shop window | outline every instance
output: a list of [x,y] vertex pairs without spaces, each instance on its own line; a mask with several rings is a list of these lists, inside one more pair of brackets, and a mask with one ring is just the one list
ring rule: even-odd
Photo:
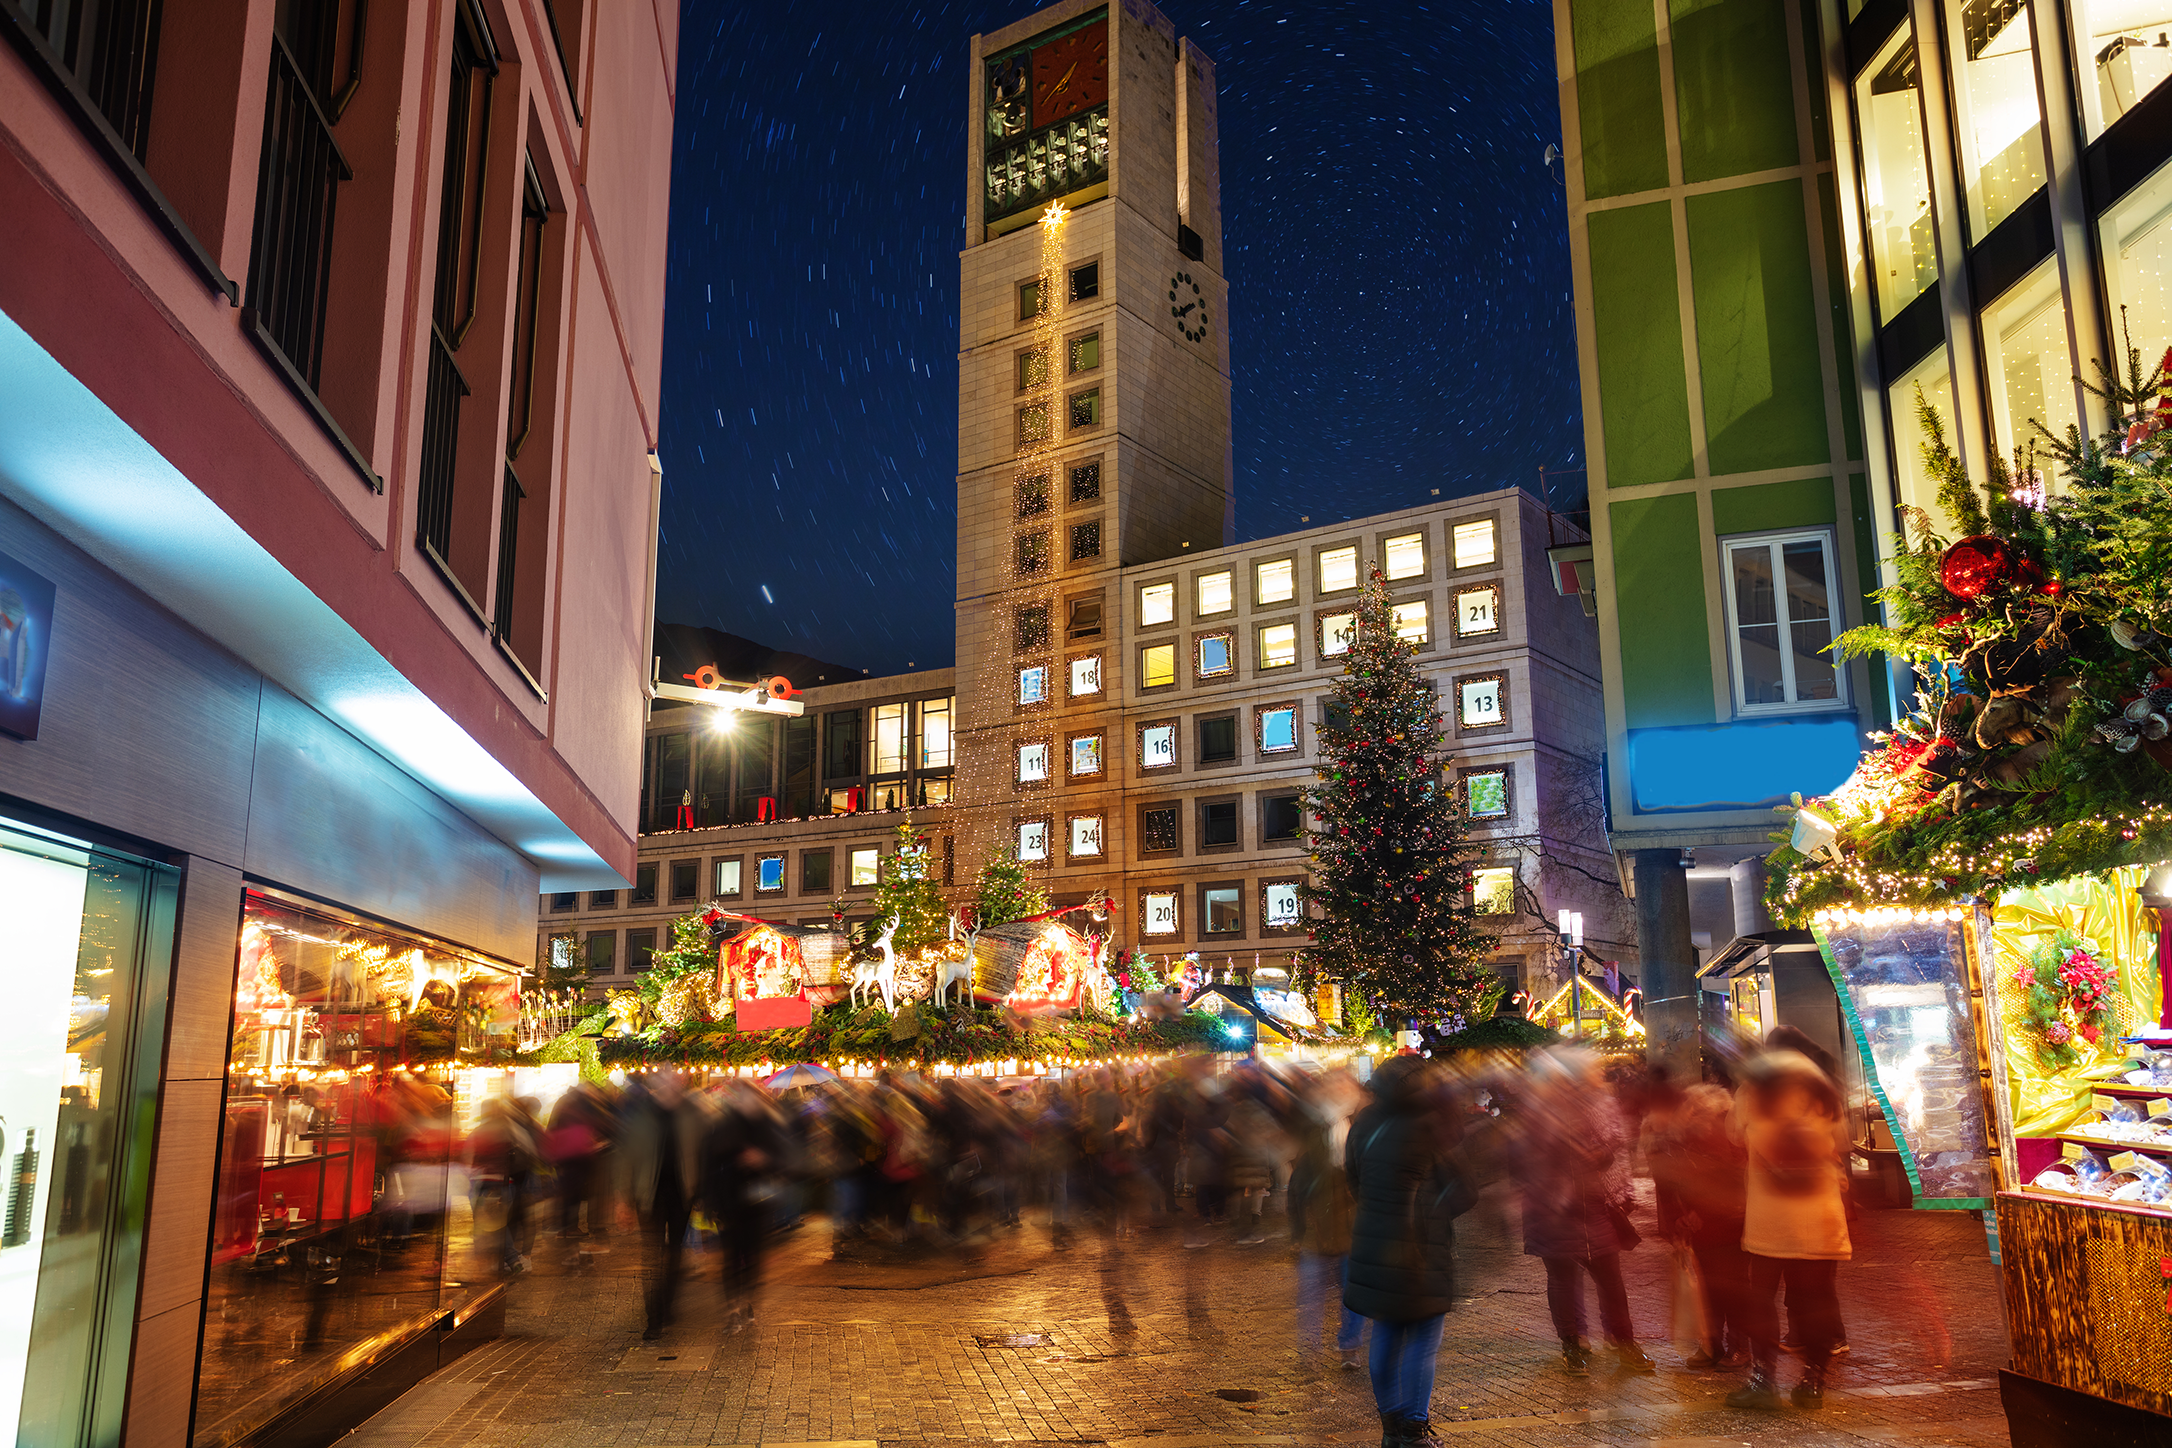
[[1046,352],[1036,349],[1017,353],[1017,387],[1019,391],[1029,391],[1046,385],[1048,380],[1048,361]]
[[1391,612],[1394,636],[1421,648],[1429,642],[1428,602],[1421,599],[1393,605]]
[[1239,884],[1201,886],[1201,928],[1204,935],[1241,936],[1244,932],[1243,886]]
[[2029,5],[2023,0],[1975,0],[1942,7],[1948,29],[1947,54],[1960,60],[1953,68],[1952,101],[1963,183],[1970,215],[1972,237],[1981,238],[2045,184],[2047,177],[2036,80]]
[[1199,806],[1199,844],[1201,849],[1233,848],[1241,844],[1238,816],[1238,800],[1228,799],[1202,802]]
[[1294,560],[1286,558],[1255,564],[1255,605],[1264,605],[1289,601],[1295,597],[1294,578]]
[[1320,615],[1317,620],[1319,634],[1316,644],[1321,658],[1337,657],[1347,653],[1355,641],[1357,629],[1357,615],[1353,612],[1334,612]]
[[1195,666],[1197,677],[1202,680],[1227,676],[1234,672],[1234,634],[1225,631],[1198,637],[1195,642]]
[[1014,645],[1017,652],[1028,652],[1046,648],[1050,640],[1050,609],[1045,603],[1018,608],[1014,622]]
[[[2172,166],[2167,164],[2105,212],[2099,228],[2112,317],[2124,317],[2124,335],[2117,339],[2122,350],[2130,336],[2147,358],[2155,347],[2172,341]],[[2148,52],[2172,65],[2172,46]]]
[[1142,586],[1139,595],[1139,623],[1143,628],[1171,623],[1174,618],[1174,583],[1160,583]]
[[1046,782],[1049,776],[1049,761],[1050,745],[1043,740],[1019,745],[1017,751],[1016,782],[1020,784],[1032,784]]
[[1021,519],[1034,517],[1046,512],[1050,508],[1049,481],[1047,474],[1037,474],[1029,477],[1018,479],[1015,484],[1015,515]]
[[1481,915],[1509,915],[1517,913],[1515,898],[1516,871],[1512,868],[1494,867],[1475,870],[1472,877],[1472,901],[1474,910]]
[[678,860],[670,862],[670,901],[674,904],[693,902],[698,896],[699,862],[695,860]]
[[1019,577],[1033,577],[1047,572],[1050,565],[1048,534],[1046,530],[1035,530],[1017,537],[1014,546],[1015,571]]
[[1389,581],[1423,576],[1427,573],[1423,532],[1416,532],[1387,538],[1383,546],[1384,574]]
[[1071,816],[1068,821],[1068,855],[1074,858],[1099,858],[1104,853],[1104,821],[1101,815]]
[[1738,707],[1745,713],[1765,713],[1811,707],[1832,707],[1842,702],[1840,675],[1827,651],[1833,639],[1831,538],[1827,532],[1818,531],[1729,540],[1725,546],[1729,648]]
[[1299,840],[1302,833],[1302,797],[1295,792],[1263,796],[1260,802],[1261,816],[1261,838],[1264,843],[1285,843]]
[[1095,388],[1070,395],[1068,410],[1068,429],[1074,431],[1096,428],[1100,421],[1099,389]]
[[1148,645],[1140,650],[1140,676],[1142,688],[1151,689],[1171,686],[1176,682],[1175,659],[1175,645],[1171,644]]
[[1918,56],[1910,22],[1904,21],[1898,33],[1856,83],[1856,112],[1863,134],[1860,154],[1866,215],[1881,319],[1889,321],[1938,280],[1938,263],[1925,148]]
[[1173,854],[1180,850],[1180,812],[1177,805],[1169,804],[1142,807],[1140,814],[1140,851],[1142,855]]
[[781,855],[757,857],[756,894],[779,893],[785,889],[785,858]]
[[875,706],[872,717],[874,754],[873,773],[880,775],[899,773],[905,769],[908,745],[907,732],[907,706],[902,703]]
[[630,929],[627,933],[627,961],[629,974],[641,974],[647,972],[651,967],[657,947],[658,931],[654,928]]
[[1102,633],[1102,598],[1097,594],[1093,597],[1068,600],[1067,605],[1066,638],[1070,641],[1101,637]]
[[1175,722],[1154,722],[1139,726],[1139,761],[1141,769],[1148,770],[1174,767],[1177,763],[1176,726]]
[[952,726],[955,700],[953,695],[921,702],[920,706],[921,718],[920,767],[924,769],[947,769],[953,765],[954,749]]
[[1496,524],[1491,518],[1455,525],[1452,531],[1452,544],[1454,567],[1461,569],[1490,565],[1497,561]]
[[1257,734],[1256,747],[1260,754],[1265,755],[1294,752],[1298,749],[1297,730],[1297,706],[1293,703],[1260,707],[1255,712]]
[[1069,371],[1074,374],[1096,369],[1100,364],[1100,335],[1096,332],[1072,339],[1069,345]]
[[1148,937],[1167,938],[1181,935],[1181,923],[1177,893],[1173,891],[1143,891],[1141,895],[1141,934]]
[[1069,531],[1069,558],[1074,563],[1100,558],[1102,549],[1100,521],[1096,520],[1072,525]]
[[1038,704],[1047,700],[1047,680],[1048,672],[1046,666],[1030,666],[1019,670],[1018,703],[1022,705]]
[[738,898],[742,893],[742,859],[734,858],[714,860],[712,865],[713,891],[714,895],[721,898]]
[[628,903],[633,906],[655,905],[657,898],[659,867],[654,861],[637,864],[635,883]]
[[1197,614],[1206,617],[1230,611],[1234,605],[1232,573],[1225,570],[1200,575],[1196,581]]
[[1070,299],[1075,302],[1089,300],[1097,297],[1099,293],[1099,275],[1098,262],[1090,262],[1071,269],[1069,274],[1070,286]]
[[1238,758],[1237,719],[1233,713],[1200,718],[1196,723],[1201,765],[1214,765],[1234,762]]
[[1100,654],[1091,654],[1070,660],[1069,694],[1074,698],[1097,695],[1102,692],[1102,662]]
[[2038,449],[2037,477],[2014,479],[2016,487],[2032,488],[2040,498],[2055,466],[2042,451],[2042,440],[2032,424],[2038,424],[2059,438],[2080,421],[2067,329],[2068,317],[2063,302],[2056,259],[2048,259],[1985,310],[1982,329],[1986,370],[1992,381],[1993,422],[1996,446],[2008,456],[2034,442]]
[[617,908],[618,892],[613,889],[603,891],[591,891],[589,897],[589,910],[609,910]]
[[1455,596],[1455,617],[1457,633],[1464,638],[1498,633],[1499,628],[1499,589],[1494,584],[1458,591]]
[[1044,820],[1022,822],[1019,826],[1017,834],[1017,855],[1020,861],[1031,863],[1045,863],[1049,857],[1049,824]]
[[864,847],[851,850],[849,857],[849,882],[852,888],[865,888],[872,887],[879,883],[880,863],[880,847]]
[[1294,624],[1277,624],[1263,627],[1258,631],[1259,643],[1259,666],[1262,670],[1294,666],[1297,662],[1297,644]]
[[1070,470],[1070,500],[1074,505],[1098,499],[1101,495],[1101,466],[1098,460],[1074,465]]
[[801,852],[802,872],[801,893],[806,894],[820,894],[828,891],[831,886],[832,850],[807,850]]
[[1355,588],[1358,583],[1357,549],[1353,546],[1325,550],[1318,555],[1319,589],[1323,595]]
[[580,891],[566,891],[552,893],[549,898],[549,912],[554,913],[562,913],[575,912],[579,907]]
[[2172,77],[2172,46],[2167,43],[2166,15],[2163,8],[2137,4],[2135,0],[2068,0],[2076,37],[2073,44],[2078,69],[2083,72],[2078,98],[2090,140],[2127,113],[2152,90]]
[[1465,770],[1462,776],[1465,810],[1469,818],[1476,820],[1503,819],[1510,814],[1509,773],[1506,768]]
[[617,931],[591,931],[586,938],[586,963],[590,976],[609,976],[616,973],[616,955]]

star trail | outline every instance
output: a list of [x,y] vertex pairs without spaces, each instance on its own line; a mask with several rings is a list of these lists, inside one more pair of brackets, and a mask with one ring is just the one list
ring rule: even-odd
[[[881,672],[950,665],[953,645],[959,252],[964,244],[967,40],[1032,13],[1033,3],[891,5],[864,0],[799,0],[765,5],[688,4],[680,38],[660,448],[665,473],[657,614]],[[1560,140],[1550,5],[1523,0],[1431,4],[1165,0],[1162,11],[1217,62],[1226,271],[1229,275],[1237,538],[1254,538],[1513,484],[1538,490],[1539,470],[1581,467],[1581,421],[1562,189],[1543,152]]]

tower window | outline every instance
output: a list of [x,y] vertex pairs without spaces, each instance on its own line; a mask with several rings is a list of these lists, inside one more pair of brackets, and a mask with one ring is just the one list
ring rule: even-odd
[[1072,640],[1100,637],[1102,633],[1102,599],[1098,596],[1090,598],[1073,599],[1068,602],[1067,637]]
[[1070,269],[1070,299],[1075,302],[1097,297],[1099,289],[1098,262],[1092,262]]
[[1070,528],[1070,560],[1076,562],[1099,558],[1101,551],[1101,525],[1098,520],[1074,525]]
[[[1069,400],[1069,429],[1074,430],[1093,428],[1099,425],[1099,390],[1097,388],[1072,395]],[[1045,409],[1043,409],[1043,424],[1045,437]]]
[[1035,576],[1046,572],[1049,567],[1049,538],[1046,530],[1036,530],[1016,538],[1016,572],[1023,577]]
[[1038,350],[1019,352],[1017,359],[1018,389],[1022,391],[1030,390],[1045,385],[1048,379],[1047,357],[1045,352]]
[[1200,824],[1199,843],[1201,848],[1226,847],[1239,845],[1238,802],[1234,799],[1205,802],[1200,807]]
[[1069,369],[1073,374],[1096,369],[1100,364],[1099,351],[1100,335],[1096,332],[1072,339],[1069,349]]
[[1099,499],[1101,490],[1100,464],[1098,460],[1077,465],[1070,470],[1070,502],[1076,504]]
[[1237,721],[1234,713],[1199,719],[1197,729],[1200,763],[1204,765],[1231,763],[1237,759]]
[[1046,474],[1019,479],[1016,485],[1016,515],[1021,518],[1032,517],[1047,511],[1050,505],[1049,492],[1049,481]]
[[[1038,403],[1018,410],[1018,446],[1023,447],[1035,446],[1049,441],[1051,431],[1050,409],[1046,403]],[[1073,399],[1074,411],[1077,399]]]
[[1141,811],[1140,853],[1145,854],[1175,853],[1179,848],[1179,811],[1177,805],[1147,807]]
[[1049,642],[1050,622],[1050,609],[1045,603],[1019,608],[1015,620],[1015,638],[1017,650],[1022,652],[1046,648]]
[[1018,291],[1019,304],[1018,321],[1028,321],[1037,318],[1041,311],[1041,300],[1040,281],[1036,279],[1019,284]]

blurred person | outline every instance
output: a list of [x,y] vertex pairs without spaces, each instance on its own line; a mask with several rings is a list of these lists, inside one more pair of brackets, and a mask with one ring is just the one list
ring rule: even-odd
[[1228,1122],[1231,1106],[1221,1079],[1206,1075],[1198,1080],[1186,1113],[1186,1175],[1193,1188],[1197,1225],[1184,1243],[1189,1249],[1208,1246],[1212,1229],[1227,1224],[1231,1144]]
[[676,1069],[637,1073],[628,1084],[621,1121],[623,1164],[628,1197],[638,1219],[642,1241],[645,1314],[644,1340],[656,1340],[670,1323],[683,1271],[683,1251],[700,1176],[705,1119],[697,1098],[689,1097]]
[[727,1331],[737,1333],[752,1324],[760,1282],[762,1261],[773,1222],[773,1211],[785,1162],[786,1127],[776,1106],[764,1093],[746,1083],[734,1083],[721,1094],[720,1106],[702,1136],[699,1154],[699,1183],[695,1198],[715,1222],[723,1253],[722,1277]]
[[1344,1160],[1345,1173],[1356,1203],[1343,1304],[1374,1323],[1369,1365],[1371,1383],[1382,1424],[1382,1448],[1416,1448],[1441,1442],[1430,1426],[1430,1402],[1445,1318],[1454,1301],[1453,1221],[1473,1200],[1452,1162],[1458,1124],[1448,1105],[1445,1077],[1434,1063],[1414,1056],[1392,1058],[1375,1071],[1371,1084],[1374,1100],[1350,1125]]
[[[1839,1060],[1798,1027],[1785,1023],[1774,1026],[1766,1035],[1763,1046],[1770,1050],[1795,1051],[1811,1060],[1839,1089],[1843,1082]],[[1799,1353],[1799,1335],[1793,1328],[1796,1312],[1791,1294],[1783,1294],[1783,1301],[1788,1309],[1789,1329],[1781,1336],[1781,1351],[1787,1353]],[[1832,1350],[1834,1355],[1844,1354],[1850,1351],[1845,1323],[1843,1319],[1836,1324],[1837,1337]],[[1855,1206],[1852,1193],[1844,1191],[1843,1197],[1850,1221],[1854,1220]],[[1848,1143],[1852,1147],[1852,1124]]]
[[600,1235],[606,1223],[598,1193],[602,1183],[602,1167],[617,1127],[616,1104],[600,1085],[583,1080],[568,1089],[556,1102],[541,1140],[542,1155],[550,1163],[555,1177],[559,1211],[559,1233],[568,1250],[567,1265],[580,1265],[588,1255],[580,1240],[589,1235]]
[[1149,1090],[1144,1113],[1144,1160],[1160,1219],[1151,1225],[1162,1226],[1179,1214],[1178,1181],[1185,1145],[1186,1108],[1189,1089],[1181,1068],[1163,1073]]
[[1688,1089],[1670,1111],[1649,1120],[1645,1147],[1656,1191],[1660,1235],[1688,1250],[1696,1265],[1704,1318],[1703,1339],[1685,1364],[1692,1369],[1739,1366],[1747,1357],[1749,1262],[1742,1249],[1746,1161],[1743,1147],[1732,1135],[1733,1096],[1723,1087],[1703,1082]]
[[[539,1154],[529,1114],[510,1098],[494,1095],[482,1101],[477,1128],[470,1134],[466,1155],[471,1178],[471,1199],[479,1249],[485,1248],[485,1235],[498,1237],[498,1269],[510,1276],[530,1270],[525,1248],[526,1207]],[[495,1218],[498,1225],[495,1234],[485,1234],[485,1221]]]
[[1544,1262],[1549,1312],[1569,1372],[1587,1374],[1593,1357],[1585,1341],[1586,1323],[1583,1277],[1589,1275],[1597,1295],[1601,1326],[1616,1355],[1619,1374],[1649,1374],[1657,1366],[1638,1344],[1618,1256],[1641,1240],[1630,1218],[1633,1196],[1625,1162],[1625,1129],[1611,1092],[1605,1088],[1590,1053],[1566,1048],[1539,1054],[1532,1062],[1532,1088],[1522,1110],[1510,1171],[1522,1190],[1524,1251]]
[[1335,1300],[1340,1312],[1334,1345],[1344,1370],[1356,1370],[1366,1320],[1341,1298],[1356,1211],[1343,1165],[1351,1116],[1360,1093],[1349,1072],[1337,1070],[1312,1091],[1298,1123],[1299,1151],[1290,1182],[1291,1214],[1299,1251],[1297,1330],[1301,1361],[1320,1349],[1328,1300]]
[[1846,1153],[1850,1144],[1838,1086],[1814,1061],[1796,1051],[1770,1051],[1746,1062],[1732,1120],[1748,1154],[1742,1248],[1749,1258],[1748,1324],[1754,1362],[1749,1380],[1726,1399],[1730,1407],[1772,1410],[1780,1406],[1776,1368],[1779,1343],[1775,1295],[1783,1281],[1804,1360],[1804,1375],[1789,1397],[1798,1408],[1822,1408],[1829,1361],[1841,1333],[1836,1281],[1838,1263],[1852,1256],[1844,1199]]

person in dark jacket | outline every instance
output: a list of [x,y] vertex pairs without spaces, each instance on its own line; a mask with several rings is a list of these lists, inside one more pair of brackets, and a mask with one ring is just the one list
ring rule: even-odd
[[771,1229],[774,1200],[785,1148],[785,1127],[774,1104],[761,1092],[743,1083],[733,1084],[703,1138],[700,1159],[700,1179],[696,1199],[715,1221],[724,1254],[722,1278],[726,1309],[726,1331],[737,1332],[753,1324],[764,1249]]
[[1618,1354],[1618,1372],[1651,1373],[1656,1366],[1637,1343],[1618,1257],[1640,1240],[1628,1216],[1633,1199],[1624,1161],[1625,1134],[1620,1115],[1589,1054],[1566,1048],[1533,1059],[1533,1090],[1522,1110],[1511,1170],[1524,1195],[1524,1253],[1540,1257],[1546,1266],[1548,1308],[1570,1373],[1587,1373],[1592,1356],[1585,1344],[1584,1276],[1588,1274],[1597,1290],[1602,1328]]
[[1437,1356],[1454,1288],[1453,1217],[1468,1204],[1451,1156],[1458,1132],[1441,1071],[1434,1064],[1412,1056],[1385,1061],[1370,1081],[1374,1101],[1350,1124],[1344,1170],[1356,1204],[1344,1289],[1344,1306],[1375,1323],[1370,1354],[1371,1381],[1382,1422],[1382,1448],[1412,1448],[1441,1442],[1428,1422]]

